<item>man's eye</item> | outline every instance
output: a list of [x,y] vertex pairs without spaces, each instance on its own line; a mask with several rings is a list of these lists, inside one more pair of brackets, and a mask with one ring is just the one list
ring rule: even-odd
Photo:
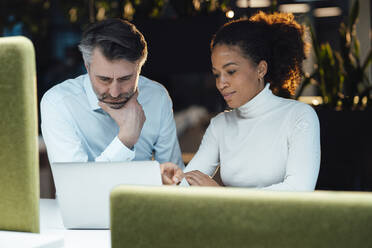
[[236,71],[237,70],[232,70],[228,71],[229,76],[230,75],[233,75]]
[[100,78],[100,80],[104,82],[108,82],[109,80],[109,78]]
[[123,83],[121,82],[125,82],[131,79],[131,77],[122,77],[124,78],[120,78],[119,77],[118,82]]

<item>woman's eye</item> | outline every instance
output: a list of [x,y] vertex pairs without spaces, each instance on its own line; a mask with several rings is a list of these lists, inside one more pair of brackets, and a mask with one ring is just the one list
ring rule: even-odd
[[236,71],[237,70],[232,70],[228,71],[229,76],[230,75],[233,75]]
[[213,74],[213,75],[216,79],[220,76],[218,74]]

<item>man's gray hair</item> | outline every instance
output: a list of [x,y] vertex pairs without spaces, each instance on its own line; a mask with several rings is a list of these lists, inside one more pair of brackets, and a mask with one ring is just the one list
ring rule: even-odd
[[78,46],[79,50],[81,51],[84,62],[85,65],[88,66],[90,65],[92,55],[94,47],[94,46],[89,45],[81,43]]
[[82,54],[85,65],[90,66],[92,56],[94,48],[99,48],[103,55],[109,60],[124,59],[133,62],[140,60],[141,65],[145,62],[147,57],[147,44],[143,36],[134,25],[127,21],[119,19],[108,19],[103,21],[97,22],[89,26],[83,34],[80,44],[78,46]]

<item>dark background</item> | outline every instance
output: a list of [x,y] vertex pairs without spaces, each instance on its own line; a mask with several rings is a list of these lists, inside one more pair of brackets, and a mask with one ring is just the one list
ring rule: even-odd
[[[175,112],[193,105],[201,105],[207,107],[210,112],[219,112],[224,109],[225,105],[215,89],[214,82],[210,72],[210,60],[209,43],[212,36],[220,26],[229,20],[226,16],[223,7],[218,8],[213,11],[207,10],[209,1],[201,1],[206,6],[198,11],[192,9],[192,1],[183,0],[165,1],[131,1],[148,3],[137,6],[133,4],[137,9],[132,21],[144,35],[148,43],[149,55],[142,74],[160,82],[167,88],[174,102]],[[1,12],[0,27],[3,31],[3,36],[18,35],[24,35],[30,38],[34,43],[36,52],[39,98],[52,86],[69,78],[73,78],[85,72],[80,53],[77,49],[77,45],[80,39],[82,31],[90,21],[89,9],[93,6],[92,11],[95,15],[102,6],[107,6],[106,17],[121,17],[120,10],[127,1],[121,0],[109,0],[103,1],[85,0],[69,1],[47,0],[2,0],[0,4]],[[349,0],[333,1],[272,1],[273,4],[302,3],[308,3],[311,8],[310,12],[297,15],[297,19],[301,21],[307,20],[314,25],[320,42],[328,42],[337,49],[338,45],[337,34],[340,23],[348,14],[350,6]],[[235,0],[229,1],[217,1],[221,6],[235,11],[234,19],[245,16],[250,16],[260,10],[268,12],[273,7],[259,8],[238,8]],[[320,18],[314,18],[311,14],[312,9],[336,5],[342,9],[342,16]],[[159,2],[168,2],[167,7],[162,7],[157,15],[152,14],[151,9],[155,9]],[[71,8],[77,8],[77,21],[71,22]]]
[[[235,13],[234,19],[244,16],[248,17],[260,10],[270,12],[281,4],[296,3],[307,3],[310,7],[309,13],[295,14],[298,21],[312,23],[320,42],[329,42],[334,49],[339,49],[338,30],[341,22],[348,16],[351,5],[350,0],[330,1],[317,0],[309,1],[271,1],[272,6],[261,8],[239,8],[236,1],[217,1],[220,7],[213,9],[211,5],[212,0],[200,0],[201,8],[197,11],[193,6],[193,1],[181,0],[160,1],[88,0],[73,1],[43,0],[1,0],[0,5],[0,36],[25,35],[33,41],[36,53],[38,93],[39,100],[49,88],[69,78],[73,78],[85,72],[82,59],[77,47],[83,29],[96,18],[100,9],[105,8],[107,17],[121,17],[125,4],[131,2],[136,11],[131,20],[144,35],[148,43],[149,53],[148,59],[143,69],[142,74],[163,84],[168,90],[173,101],[175,114],[194,105],[204,107],[208,112],[210,117],[225,109],[225,104],[215,88],[215,83],[210,71],[210,60],[209,43],[213,35],[220,26],[229,20],[224,13],[231,8]],[[320,108],[317,111],[321,125],[322,162],[317,189],[340,190],[372,190],[372,113],[368,111],[341,113]],[[203,122],[198,126],[187,130],[180,138],[182,152],[195,152],[208,122]],[[339,7],[342,11],[341,16],[317,18],[312,15],[312,11],[319,7],[335,7]],[[44,156],[41,161],[48,162]]]

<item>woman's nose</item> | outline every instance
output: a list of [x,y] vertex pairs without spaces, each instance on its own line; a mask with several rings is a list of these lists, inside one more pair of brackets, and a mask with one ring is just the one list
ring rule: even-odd
[[225,88],[228,84],[226,78],[222,76],[221,76],[217,79],[216,80],[216,86],[218,90],[221,90]]

